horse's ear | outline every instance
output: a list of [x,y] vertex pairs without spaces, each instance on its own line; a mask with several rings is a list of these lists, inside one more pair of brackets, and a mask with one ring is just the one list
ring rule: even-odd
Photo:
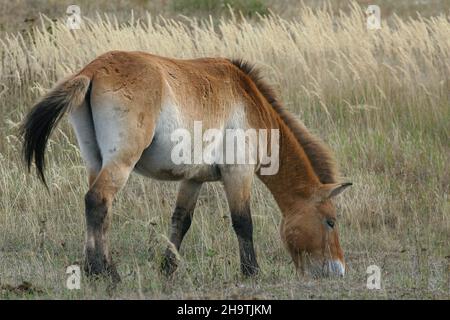
[[339,183],[323,184],[320,189],[319,194],[320,192],[320,197],[322,200],[331,198],[336,196],[346,189],[347,188],[353,184],[351,182],[347,182],[345,183]]

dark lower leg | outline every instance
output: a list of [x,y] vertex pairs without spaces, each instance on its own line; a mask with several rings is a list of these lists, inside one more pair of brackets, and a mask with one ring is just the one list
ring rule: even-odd
[[180,207],[176,207],[174,212],[172,216],[170,240],[174,245],[177,250],[179,250],[182,241],[187,231],[189,230],[192,220],[193,211],[189,211],[185,209]]
[[89,191],[86,195],[85,199],[86,207],[86,220],[87,230],[85,252],[85,270],[88,275],[106,275],[112,277],[113,281],[118,281],[121,279],[112,263],[109,251],[107,234],[110,224],[110,208],[109,201],[96,191]]
[[231,212],[232,222],[233,227],[236,233],[238,239],[240,256],[241,266],[241,270],[243,274],[247,276],[251,276],[257,274],[259,269],[254,248],[253,239],[253,229],[252,220],[250,212],[249,204],[246,204],[243,209],[239,210],[234,210]]
[[171,275],[178,267],[177,253],[180,248],[183,239],[190,227],[196,202],[201,188],[201,183],[190,181],[182,181],[180,186],[176,203],[176,207],[173,213],[171,221],[170,239],[171,245],[166,249],[164,259],[161,267],[163,272],[167,275]]
[[171,227],[170,240],[173,246],[169,246],[166,250],[162,268],[167,275],[172,274],[176,269],[178,265],[176,257],[176,253],[179,249],[182,241],[191,224],[192,220],[192,216],[193,212],[190,212],[183,208],[176,207],[174,212],[172,216]]

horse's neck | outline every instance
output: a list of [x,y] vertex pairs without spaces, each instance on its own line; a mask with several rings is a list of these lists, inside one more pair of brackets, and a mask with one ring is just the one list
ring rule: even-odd
[[271,175],[264,175],[259,171],[258,176],[271,192],[281,210],[284,214],[290,211],[296,201],[301,198],[306,199],[312,196],[313,192],[318,188],[320,182],[306,154],[301,146],[285,123],[280,119],[278,122],[279,136],[279,168],[278,173]]

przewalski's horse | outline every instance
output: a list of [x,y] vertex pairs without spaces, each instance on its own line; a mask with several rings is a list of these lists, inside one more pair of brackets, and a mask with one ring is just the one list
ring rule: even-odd
[[[29,169],[34,159],[40,179],[44,182],[44,154],[47,141],[52,131],[65,112],[69,114],[88,173],[89,189],[85,196],[86,227],[85,268],[88,274],[108,274],[116,280],[120,279],[111,261],[108,239],[112,202],[117,193],[124,185],[133,170],[152,178],[181,181],[175,209],[172,218],[170,240],[177,250],[190,226],[196,202],[203,182],[222,180],[231,213],[232,224],[238,239],[242,273],[253,276],[259,270],[254,250],[252,218],[250,212],[250,196],[253,177],[256,173],[273,195],[282,212],[281,237],[297,268],[303,270],[306,264],[321,274],[327,273],[343,275],[345,271],[343,252],[339,244],[335,208],[331,200],[351,183],[338,183],[334,161],[328,149],[280,105],[270,87],[263,82],[254,68],[245,62],[216,58],[185,60],[170,59],[141,52],[114,51],[99,56],[79,72],[60,83],[36,104],[26,118],[22,127],[24,139],[24,157]],[[204,128],[240,128],[277,129],[279,133],[279,171],[273,175],[261,175],[261,166],[232,164],[175,165],[171,159],[172,140],[171,133],[180,127],[192,129],[193,121],[202,121]],[[175,270],[177,264],[172,250],[167,249],[162,269],[169,274]]]

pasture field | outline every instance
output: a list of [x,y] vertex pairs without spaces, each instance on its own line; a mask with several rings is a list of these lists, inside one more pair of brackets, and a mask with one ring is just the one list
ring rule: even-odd
[[[297,8],[295,17],[274,14],[245,17],[236,13],[204,18],[163,18],[150,15],[134,16],[122,24],[112,14],[87,17],[81,30],[69,31],[61,20],[54,21],[43,16],[34,27],[22,32],[2,32],[0,43],[0,298],[7,299],[177,298],[370,299],[450,299],[450,10],[444,6],[433,15],[409,17],[392,15],[379,30],[367,31],[363,7],[355,2],[339,14],[331,8],[313,9],[306,4]],[[47,179],[50,189],[48,193],[35,174],[28,175],[21,161],[21,139],[17,133],[20,122],[36,100],[58,80],[78,70],[98,55],[110,50],[141,50],[170,57],[185,58],[209,56],[240,57],[255,63],[278,92],[282,102],[333,149],[345,180],[353,181],[354,186],[336,199],[341,243],[346,255],[347,271],[346,277],[317,279],[296,276],[293,264],[282,245],[279,234],[280,213],[270,193],[259,181],[255,181],[251,206],[254,219],[255,241],[261,272],[256,279],[245,279],[240,275],[237,243],[221,184],[207,184],[202,191],[192,225],[181,247],[181,267],[169,281],[158,270],[167,241],[170,218],[176,195],[176,183],[155,181],[133,174],[115,202],[111,235],[112,255],[123,281],[113,290],[104,280],[92,281],[82,276],[81,290],[67,290],[66,266],[81,263],[84,240],[84,195],[87,190],[87,179],[74,134],[65,118],[50,139],[47,155]],[[368,290],[366,270],[371,264],[381,267],[381,290]]]

